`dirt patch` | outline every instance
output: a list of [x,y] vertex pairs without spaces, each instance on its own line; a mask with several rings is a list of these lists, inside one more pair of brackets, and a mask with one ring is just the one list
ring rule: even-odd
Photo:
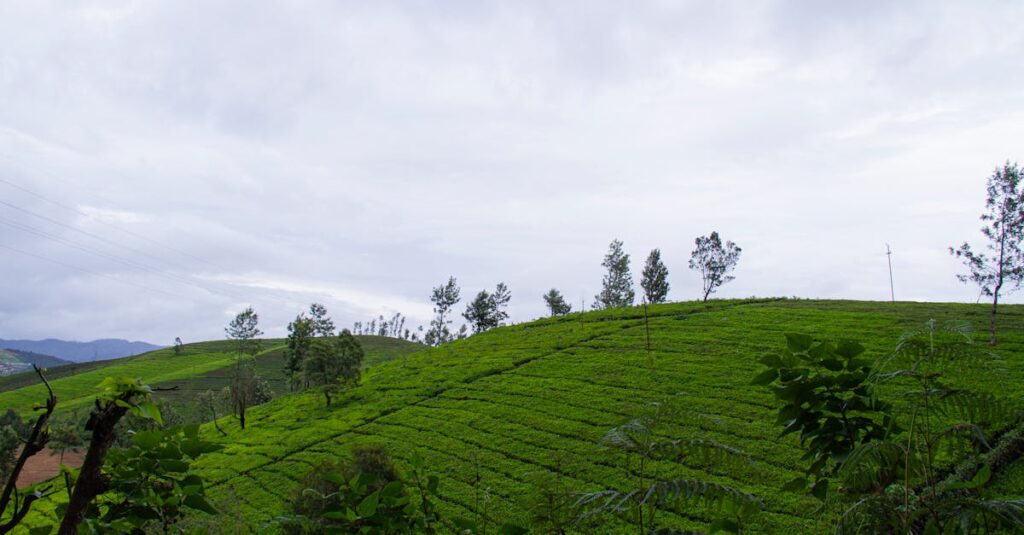
[[[47,448],[29,458],[17,481],[17,487],[22,488],[32,484],[47,480],[60,474],[61,456]],[[83,451],[78,453],[66,452],[63,457],[63,464],[73,468],[79,468],[84,460],[85,452]]]

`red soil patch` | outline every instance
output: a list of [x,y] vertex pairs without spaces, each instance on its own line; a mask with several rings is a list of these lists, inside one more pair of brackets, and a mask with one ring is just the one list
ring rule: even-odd
[[[61,461],[59,454],[47,448],[28,459],[17,481],[17,487],[22,488],[32,484],[47,480],[59,474]],[[73,468],[80,468],[85,456],[85,451],[77,453],[67,451],[63,457],[63,464]]]

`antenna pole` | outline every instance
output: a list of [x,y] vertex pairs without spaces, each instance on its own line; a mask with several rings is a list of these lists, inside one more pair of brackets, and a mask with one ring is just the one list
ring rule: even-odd
[[892,252],[890,247],[888,243],[886,245],[887,252],[886,252],[888,264],[890,279],[891,301],[895,303],[893,278],[891,260]]

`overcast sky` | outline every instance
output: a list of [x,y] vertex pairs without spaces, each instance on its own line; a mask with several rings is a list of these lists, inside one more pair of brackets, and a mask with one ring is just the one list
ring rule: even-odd
[[223,327],[238,310],[254,304],[266,333],[283,336],[287,322],[313,301],[322,301],[340,325],[400,310],[413,326],[430,320],[429,289],[456,275],[465,301],[502,280],[512,289],[511,319],[522,322],[544,314],[542,293],[557,286],[577,306],[599,291],[602,258],[612,238],[624,240],[636,280],[649,250],[660,247],[670,272],[670,300],[696,299],[701,281],[686,265],[695,237],[715,230],[744,248],[734,281],[720,289],[719,297],[790,296],[884,300],[890,296],[884,244],[892,244],[897,299],[974,302],[979,292],[955,280],[959,267],[946,248],[965,239],[979,244],[985,180],[1004,160],[1024,160],[1024,35],[1014,23],[1024,19],[1022,2],[574,2],[217,2],[0,2],[0,338],[130,338],[163,344],[223,337]]

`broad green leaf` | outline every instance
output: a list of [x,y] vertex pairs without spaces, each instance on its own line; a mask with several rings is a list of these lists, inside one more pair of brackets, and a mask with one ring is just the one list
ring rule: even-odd
[[787,333],[785,336],[787,340],[787,346],[789,350],[795,353],[806,352],[811,346],[814,340],[809,336],[804,334],[792,333]]
[[379,501],[379,491],[377,491],[364,498],[358,507],[358,513],[360,517],[367,518],[375,516]]
[[755,376],[751,383],[753,385],[766,385],[771,383],[775,381],[779,376],[777,369],[768,369]]

